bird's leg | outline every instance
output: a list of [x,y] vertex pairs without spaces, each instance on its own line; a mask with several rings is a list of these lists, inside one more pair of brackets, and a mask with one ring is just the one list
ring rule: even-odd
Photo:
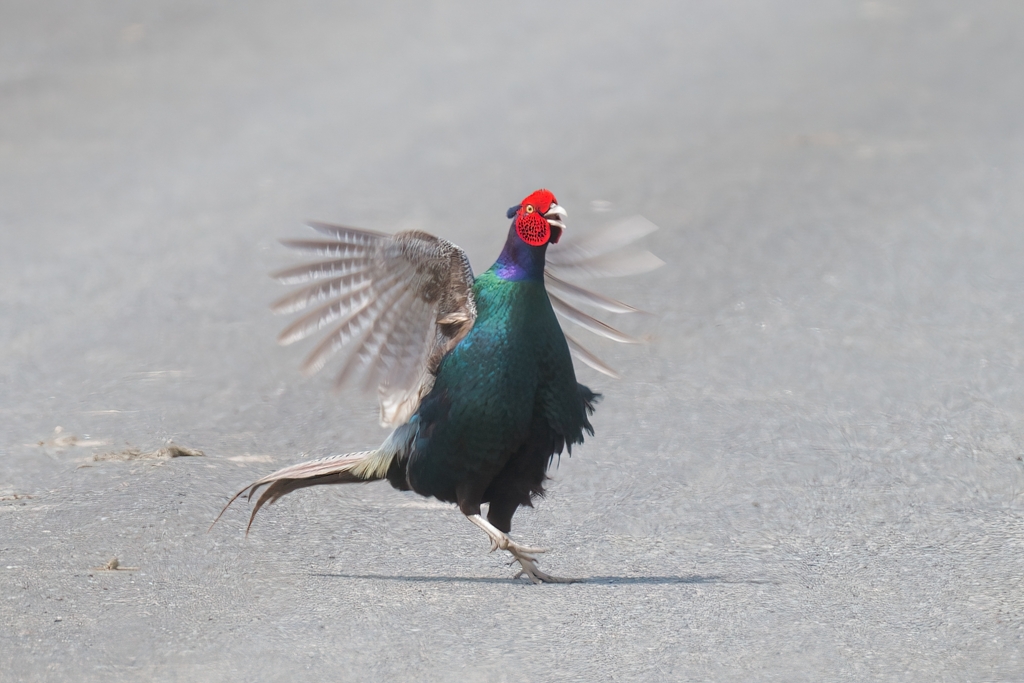
[[537,567],[537,560],[534,555],[546,552],[548,549],[525,547],[515,542],[506,534],[495,527],[478,514],[471,514],[466,517],[486,533],[491,541],[491,551],[498,549],[509,551],[513,557],[521,565],[521,569],[515,578],[525,574],[533,583],[571,583],[579,580],[554,577],[543,572]]

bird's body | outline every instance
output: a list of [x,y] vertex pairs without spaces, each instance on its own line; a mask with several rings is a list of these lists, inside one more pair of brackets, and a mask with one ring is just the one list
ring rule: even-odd
[[507,534],[515,509],[542,493],[546,469],[552,456],[561,453],[564,445],[582,442],[584,430],[594,433],[586,414],[596,396],[576,381],[569,350],[540,279],[503,280],[494,267],[479,277],[473,287],[478,316],[472,330],[443,358],[432,389],[411,421],[416,425],[415,445],[406,468],[406,486],[416,492],[458,504],[464,514],[479,514],[481,502],[490,502],[489,521]]
[[[564,214],[549,191],[534,192],[508,214],[515,217],[504,249],[493,267],[474,279],[459,248],[422,233],[417,233],[438,243],[414,267],[391,300],[414,307],[418,301],[441,302],[427,307],[431,324],[417,326],[414,315],[398,311],[386,325],[377,324],[399,304],[384,307],[368,320],[362,341],[363,362],[378,371],[383,416],[410,414],[377,450],[301,463],[258,480],[236,495],[267,485],[250,518],[250,523],[261,506],[293,490],[311,485],[387,479],[394,487],[457,504],[463,514],[489,534],[493,547],[509,550],[532,581],[557,581],[535,567],[538,549],[521,547],[508,537],[514,512],[543,493],[547,469],[553,458],[594,432],[588,418],[599,395],[577,382],[567,339],[556,317],[545,284],[546,247],[560,238]],[[319,354],[332,337],[352,336],[347,329],[370,304],[351,303],[352,295],[342,290],[342,304],[323,306],[288,329],[320,327],[328,313],[344,321],[311,355],[308,365],[323,365]],[[314,263],[305,271],[352,278],[335,260],[331,267]],[[337,227],[334,235],[347,246],[358,241],[352,235],[377,235]],[[309,304],[326,287],[321,283],[299,292]],[[351,259],[336,246],[318,242],[318,252]],[[429,354],[404,342],[399,333],[423,340]],[[376,275],[378,283],[398,265],[396,261]],[[435,293],[435,283],[450,283],[444,294]],[[481,503],[489,503],[487,521],[481,518]],[[365,352],[366,347],[376,348],[376,361]],[[402,233],[389,240],[404,245]],[[356,313],[337,313],[347,306]],[[350,372],[351,360],[341,372]],[[287,298],[293,306],[297,294]],[[389,411],[384,406],[404,406]]]

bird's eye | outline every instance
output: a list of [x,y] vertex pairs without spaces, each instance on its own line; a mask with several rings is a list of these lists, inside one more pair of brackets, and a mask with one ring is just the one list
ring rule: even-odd
[[527,213],[533,213],[534,211],[534,207],[531,205],[527,205],[525,209]]

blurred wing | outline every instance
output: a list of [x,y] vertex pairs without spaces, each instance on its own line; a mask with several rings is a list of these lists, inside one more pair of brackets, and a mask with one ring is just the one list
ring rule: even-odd
[[[550,250],[546,260],[545,281],[554,310],[568,320],[597,335],[622,343],[641,343],[638,339],[620,331],[580,309],[568,301],[589,305],[610,313],[623,314],[640,312],[636,308],[566,281],[562,276],[614,277],[646,273],[665,264],[660,258],[633,243],[658,229],[656,225],[641,216],[635,216]],[[566,335],[570,351],[580,361],[604,374],[618,378],[616,372],[574,339]]]
[[657,226],[639,214],[601,230],[571,241],[549,253],[546,260],[550,271],[561,276],[615,277],[645,273],[659,268],[664,262],[649,251],[633,245],[635,241],[657,230]]
[[282,241],[285,245],[322,259],[271,274],[282,283],[304,285],[271,305],[276,314],[309,310],[283,330],[277,339],[283,346],[331,328],[301,365],[304,374],[313,375],[343,348],[348,352],[334,383],[338,388],[362,374],[364,388],[377,385],[383,426],[403,423],[415,411],[421,397],[430,390],[440,358],[469,331],[477,315],[472,293],[473,275],[466,254],[456,245],[423,232],[413,231],[391,235],[321,223],[309,224],[326,238]]
[[621,375],[591,352],[582,346],[574,339],[568,335],[564,335],[566,340],[571,354],[590,367],[598,371],[615,379],[621,379]]

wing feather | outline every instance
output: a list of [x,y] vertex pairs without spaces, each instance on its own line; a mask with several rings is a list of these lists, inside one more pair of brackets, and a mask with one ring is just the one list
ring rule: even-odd
[[[395,283],[400,283],[400,273],[396,272],[384,276],[375,281],[379,292],[373,292],[373,286],[365,290],[364,300],[358,309],[353,311],[335,330],[332,334],[333,339],[329,347],[324,345],[330,337],[318,346],[303,365],[303,369],[306,374],[312,374],[319,370],[332,355],[356,338],[361,338],[377,319],[393,303]],[[344,368],[335,383],[339,387],[344,383],[342,375],[348,375]],[[323,353],[314,364],[310,362],[318,353]],[[357,356],[360,347],[356,346],[351,356]]]
[[615,379],[621,379],[621,375],[605,363],[594,354],[582,346],[574,339],[568,335],[564,335],[572,355],[577,358],[590,367],[598,371]]
[[366,271],[371,265],[366,257],[348,258],[304,264],[272,273],[271,277],[286,285],[301,284],[322,278],[339,277]]
[[329,359],[360,334],[372,319],[375,312],[373,308],[374,300],[367,295],[358,307],[350,312],[342,322],[310,352],[301,367],[302,373],[308,376],[314,374],[324,367]]
[[314,303],[328,299],[340,298],[366,286],[370,279],[369,274],[365,272],[360,272],[315,283],[283,297],[271,304],[271,310],[275,313],[282,314],[293,313],[305,309]]
[[568,282],[552,275],[550,271],[545,270],[545,280],[549,289],[553,288],[573,298],[601,308],[606,311],[620,314],[640,312],[637,308]]
[[377,384],[383,424],[394,424],[411,415],[409,408],[428,390],[441,357],[469,331],[477,315],[472,290],[474,278],[465,253],[453,244],[423,232],[411,231],[393,235],[311,221],[310,226],[325,238],[281,240],[284,245],[324,259],[279,270],[272,276],[286,284],[305,285],[272,303],[271,308],[277,313],[304,312],[279,334],[279,343],[290,344],[332,327],[311,351],[301,367],[307,375],[320,371],[339,351],[348,351],[334,382],[339,388],[361,373],[366,387]]
[[336,258],[347,258],[365,256],[370,252],[370,247],[366,245],[354,245],[328,240],[288,239],[281,239],[279,243],[293,249],[318,256]]
[[[563,297],[616,314],[624,314],[642,312],[637,308],[567,281],[563,276],[614,277],[637,274],[653,270],[665,264],[661,259],[633,243],[658,229],[656,225],[642,216],[633,216],[596,232],[577,237],[573,235],[548,252],[546,261],[545,280],[551,305],[559,315],[593,333],[620,343],[642,343],[642,340],[622,332],[567,302]],[[567,334],[566,339],[572,355],[591,368],[615,378],[620,377],[613,369]]]
[[339,319],[347,316],[354,311],[360,311],[367,305],[372,298],[370,291],[371,281],[366,281],[347,293],[330,301],[298,319],[288,326],[279,334],[278,343],[282,345],[288,345],[311,335]]
[[[363,348],[363,359],[372,372],[368,379],[387,380],[390,385],[407,386],[412,379],[410,375],[426,362],[426,354],[429,347],[428,333],[432,332],[428,325],[419,324],[425,317],[420,309],[425,308],[425,304],[417,299],[414,292],[408,292],[391,309],[386,319],[382,316],[380,325],[375,327],[370,338]],[[420,356],[416,365],[402,363],[402,359],[410,356]],[[371,387],[373,382],[367,382],[367,388]]]
[[561,314],[569,320],[594,333],[617,342],[633,344],[641,343],[641,340],[637,339],[614,328],[567,303],[549,292],[548,296],[555,311]]
[[368,317],[359,342],[354,351],[350,354],[335,380],[335,385],[339,387],[345,384],[356,369],[361,368],[366,376],[366,388],[383,379],[373,361],[380,347],[385,341],[387,332],[394,326],[396,319],[403,315],[406,300],[415,294],[405,285],[390,290],[385,298],[380,299],[375,304],[374,314]]
[[578,238],[571,237],[561,247],[547,256],[548,265],[555,267],[569,266],[588,259],[615,252],[656,231],[659,227],[642,216],[636,215],[612,224],[598,231],[586,234]]
[[336,242],[354,245],[370,245],[388,241],[393,237],[384,233],[346,226],[335,225],[317,221],[309,221],[307,225],[322,234],[332,238]]
[[665,262],[649,251],[637,249],[630,249],[617,252],[596,255],[578,260],[570,263],[567,262],[552,266],[552,271],[560,274],[591,277],[620,277],[640,274],[652,271],[662,266]]

